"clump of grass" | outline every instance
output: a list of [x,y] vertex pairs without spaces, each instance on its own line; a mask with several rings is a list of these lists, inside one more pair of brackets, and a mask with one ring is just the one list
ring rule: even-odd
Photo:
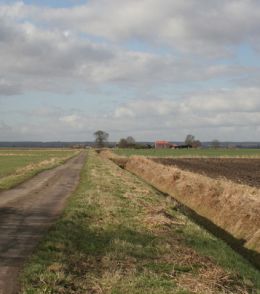
[[[90,151],[88,161],[82,172],[80,184],[77,190],[69,200],[67,207],[62,217],[50,231],[38,248],[27,265],[22,275],[22,293],[123,293],[132,294],[137,293],[172,293],[179,294],[202,293],[252,293],[258,289],[259,285],[257,280],[260,276],[255,270],[240,257],[234,253],[231,257],[234,264],[231,269],[222,258],[217,258],[221,251],[213,255],[210,250],[211,239],[222,247],[222,242],[207,234],[174,209],[174,204],[135,177],[122,170],[107,160],[103,160]],[[202,234],[205,239],[205,250],[193,244],[189,244],[188,240],[199,239]],[[240,272],[241,263],[248,268],[248,272]],[[232,250],[226,247],[226,255],[230,254]],[[219,250],[216,244],[213,250]]]

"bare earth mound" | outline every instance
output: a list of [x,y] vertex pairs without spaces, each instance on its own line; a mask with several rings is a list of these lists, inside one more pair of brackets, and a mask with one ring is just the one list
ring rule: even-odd
[[204,175],[213,178],[224,178],[228,179],[237,183],[245,184],[251,186],[260,188],[260,159],[238,158],[182,158],[178,159],[170,158],[155,158],[154,161],[162,164],[172,166],[176,166],[181,169],[186,170]]
[[85,161],[85,154],[81,153],[80,155],[67,161],[65,164],[54,169],[43,172],[28,181],[13,189],[0,193],[0,290],[0,294],[17,293],[18,285],[17,280],[20,269],[25,261],[41,238],[43,234],[50,226],[63,209],[67,198],[75,188],[78,182],[80,171]]

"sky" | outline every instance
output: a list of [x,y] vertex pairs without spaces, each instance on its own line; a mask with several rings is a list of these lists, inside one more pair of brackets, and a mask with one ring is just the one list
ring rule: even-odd
[[187,134],[192,134],[201,141],[260,141],[260,0],[254,0],[118,0],[0,1],[0,141],[94,141],[93,133],[100,129],[109,133],[109,140],[116,141],[123,137],[132,136],[138,141],[168,140],[173,141],[183,141]]

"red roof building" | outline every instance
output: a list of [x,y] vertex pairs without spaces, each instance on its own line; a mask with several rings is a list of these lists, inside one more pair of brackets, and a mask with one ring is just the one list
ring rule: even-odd
[[167,141],[159,140],[155,142],[155,147],[156,149],[171,148],[171,143]]

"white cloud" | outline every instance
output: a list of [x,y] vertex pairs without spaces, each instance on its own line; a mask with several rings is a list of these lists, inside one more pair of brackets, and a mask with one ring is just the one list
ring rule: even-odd
[[0,33],[3,37],[0,48],[1,64],[0,95],[14,94],[33,91],[69,92],[78,88],[109,83],[124,87],[130,87],[156,86],[165,84],[182,83],[190,81],[203,81],[219,77],[238,76],[245,71],[250,72],[250,68],[237,65],[230,66],[224,65],[204,64],[188,57],[178,59],[171,55],[158,55],[149,53],[126,50],[116,46],[100,44],[80,38],[72,34],[65,34],[60,30],[48,30],[37,27],[31,23],[13,24],[1,20]]
[[236,88],[238,89],[230,90],[212,91],[193,95],[185,101],[183,103],[185,107],[191,109],[196,112],[249,112],[260,112],[260,88]]
[[0,78],[0,95],[4,95],[7,96],[19,94],[21,91],[21,86],[15,81],[12,82],[7,80],[4,78]]
[[70,8],[38,8],[34,6],[25,5],[20,2],[13,5],[2,5],[0,11],[0,15],[14,19],[24,19],[28,18],[38,22],[54,26],[64,30],[72,30],[86,33],[95,36],[100,36],[117,42],[132,39],[136,39],[159,44],[164,43],[184,51],[216,55],[230,52],[230,47],[244,42],[250,42],[254,47],[259,47],[259,36],[260,2],[257,0],[232,0],[228,1],[222,0],[218,1],[208,0],[188,0],[184,1],[172,0],[145,0],[141,1],[135,0],[104,0],[96,1],[92,0],[83,5]]
[[[185,131],[190,130],[197,130],[199,136],[206,140],[205,134],[212,136],[221,129],[230,128],[234,131],[229,133],[232,138],[238,140],[239,136],[245,136],[239,129],[251,128],[250,133],[256,135],[260,125],[260,88],[241,88],[234,90],[224,90],[215,92],[211,91],[208,92],[187,94],[177,101],[164,99],[142,100],[133,101],[120,106],[114,111],[114,117],[123,121],[129,121],[135,119],[136,125],[142,125],[144,129],[151,127],[151,129],[160,127],[162,131],[169,134],[171,130],[180,134],[185,135]],[[253,139],[258,140],[258,136]]]
[[123,107],[118,107],[115,111],[115,115],[114,113],[115,118],[128,117],[132,118],[135,117],[135,114],[133,110],[128,108],[129,107],[125,107],[121,106]]
[[59,118],[59,120],[65,124],[67,126],[74,128],[79,128],[79,129],[83,127],[84,126],[84,122],[83,118],[82,118],[78,115],[74,114],[69,115],[65,116]]
[[6,133],[11,131],[12,130],[11,126],[7,125],[4,121],[0,121],[0,129],[1,133]]
[[[131,1],[107,0],[95,1],[91,0],[84,5],[67,8],[52,8],[27,5],[20,1],[14,4],[6,5],[0,5],[0,54],[1,58],[0,81],[0,95],[10,95],[33,91],[70,92],[81,87],[87,88],[94,85],[113,84],[120,87],[133,87],[137,88],[152,87],[181,83],[204,81],[216,78],[239,78],[247,73],[252,75],[257,74],[256,68],[237,64],[221,64],[206,61],[202,58],[193,58],[193,52],[200,51],[205,58],[205,52],[217,54],[230,49],[238,43],[253,40],[259,34],[258,1],[222,1],[218,2],[188,0],[184,2],[168,0],[162,2],[157,0]],[[122,48],[122,41],[136,39],[142,42],[155,42],[161,49],[167,44],[182,51],[190,51],[190,55],[177,55],[170,50],[167,54],[144,52]],[[101,37],[113,40],[113,43],[105,41],[101,42],[96,38]],[[247,15],[251,14],[251,18],[246,18],[243,13]]]
[[189,115],[195,113],[200,115],[202,113],[209,115],[216,113],[250,113],[260,112],[260,88],[241,88],[233,90],[229,90],[211,91],[199,93],[187,94],[181,99],[175,100],[167,100],[163,99],[151,100],[139,100],[127,103],[119,107],[115,111],[115,117],[141,117],[145,114],[148,116],[163,116],[179,114],[184,115]]
[[14,137],[20,139],[26,137],[27,140],[37,139],[42,140],[93,140],[93,133],[98,129],[103,129],[110,134],[110,140],[118,140],[122,137],[129,135],[133,136],[136,140],[145,140],[166,139],[176,141],[183,140],[188,133],[193,133],[199,140],[211,140],[215,138],[222,140],[244,140],[258,140],[260,132],[260,88],[242,88],[234,90],[208,91],[209,92],[193,93],[187,94],[177,100],[163,99],[141,99],[128,102],[115,108],[113,113],[93,114],[86,113],[79,109],[74,109],[68,110],[58,107],[53,109],[49,107],[33,109],[20,114],[27,118],[30,112],[30,122],[22,120],[19,126],[14,124],[9,125],[5,123],[0,131],[5,134],[3,138]]
[[[245,44],[256,50],[255,61],[258,57],[260,45],[260,2],[256,0],[232,0],[228,1],[198,0],[141,0],[90,0],[83,5],[66,8],[52,8],[25,4],[21,1],[8,5],[0,4],[0,90],[1,108],[12,95],[24,98],[27,93],[47,91],[60,94],[65,99],[74,99],[72,94],[83,89],[93,93],[93,100],[108,89],[107,105],[115,111],[111,114],[102,104],[103,113],[98,108],[97,103],[89,103],[88,114],[63,107],[52,109],[42,106],[37,109],[24,111],[25,119],[17,124],[18,119],[10,124],[7,114],[7,123],[1,123],[0,132],[15,138],[56,138],[57,134],[65,139],[74,139],[78,136],[83,138],[87,133],[90,138],[95,130],[107,128],[117,139],[127,133],[139,139],[153,139],[160,136],[169,137],[173,132],[177,139],[183,138],[187,132],[197,132],[198,137],[205,139],[213,134],[226,137],[259,139],[260,105],[259,72],[259,63],[251,61],[249,55],[240,63],[236,56],[238,45]],[[84,100],[90,99],[90,92]],[[222,62],[217,58],[227,58]],[[150,94],[152,99],[144,99]],[[127,97],[136,98],[129,101]]]

